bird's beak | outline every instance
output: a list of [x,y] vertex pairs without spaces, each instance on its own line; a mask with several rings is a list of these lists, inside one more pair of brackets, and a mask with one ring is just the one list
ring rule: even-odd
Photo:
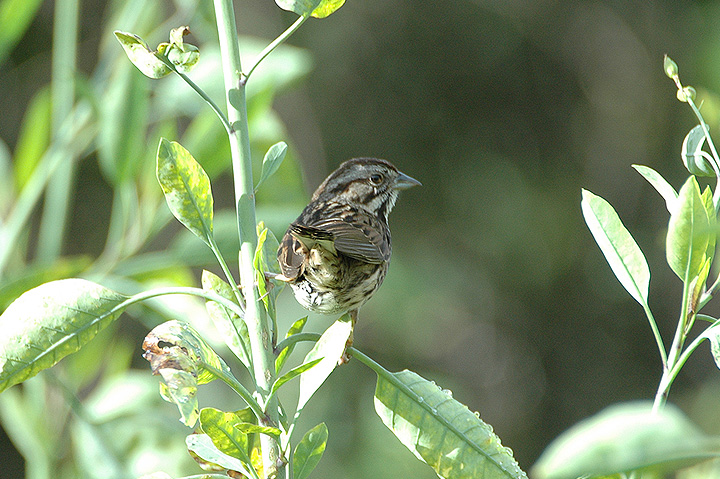
[[405,189],[415,186],[422,186],[422,184],[417,180],[399,171],[399,176],[394,180],[393,188],[398,190]]

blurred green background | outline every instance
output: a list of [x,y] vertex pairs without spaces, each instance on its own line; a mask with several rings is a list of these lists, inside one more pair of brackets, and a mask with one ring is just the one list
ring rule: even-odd
[[[281,139],[291,144],[288,160],[258,194],[258,215],[280,236],[328,172],[355,155],[383,157],[424,184],[402,194],[391,219],[395,254],[385,284],[360,313],[355,345],[390,370],[411,369],[453,391],[454,397],[482,415],[527,471],[548,443],[567,427],[617,401],[653,398],[661,372],[659,358],[643,311],[618,284],[585,226],[580,212],[580,191],[583,186],[611,202],[647,256],[652,274],[650,303],[667,343],[674,331],[682,285],[664,262],[664,237],[668,215],[663,201],[629,165],[637,163],[654,167],[678,189],[687,175],[679,158],[682,139],[696,122],[689,108],[675,99],[675,87],[661,69],[665,52],[679,64],[681,80],[696,87],[712,132],[718,130],[716,93],[720,91],[720,1],[486,1],[350,0],[327,20],[311,20],[251,78],[250,131],[257,163],[268,146]],[[67,276],[89,277],[126,294],[162,284],[198,285],[201,267],[213,265],[202,244],[170,219],[153,179],[155,150],[160,135],[182,142],[212,175],[220,239],[232,259],[232,198],[226,141],[208,108],[177,78],[149,81],[130,65],[110,32],[117,29],[137,32],[153,46],[165,40],[171,27],[188,24],[202,53],[199,67],[190,75],[222,105],[222,77],[217,62],[211,2],[188,0],[79,0],[76,98],[90,105],[86,143],[56,171],[70,170],[73,181],[68,223],[59,255],[42,256],[42,203],[34,209],[0,279],[1,309],[20,293],[44,281]],[[0,478],[23,477],[23,450],[37,478],[50,466],[57,477],[116,477],[162,468],[174,474],[200,473],[183,452],[185,434],[173,406],[161,402],[139,346],[148,329],[167,318],[186,317],[203,324],[202,304],[174,299],[127,313],[85,353],[64,361],[50,373],[0,395]],[[1,217],[8,218],[25,183],[49,141],[51,100],[42,90],[50,83],[54,1],[41,2],[16,42],[0,43],[0,101]],[[307,409],[303,431],[324,419],[331,431],[328,448],[314,478],[433,478],[432,471],[415,460],[373,413],[374,374],[355,361],[335,372]],[[669,396],[707,432],[720,434],[720,376],[705,345],[689,360]],[[238,23],[244,52],[257,51],[295,20],[270,0],[237,0]],[[233,408],[239,406],[221,385],[200,389],[200,405]],[[285,291],[279,306],[283,330],[304,312]],[[313,315],[308,330],[322,331],[334,318]],[[34,9],[6,0],[3,7]],[[712,301],[707,314],[720,314]]]

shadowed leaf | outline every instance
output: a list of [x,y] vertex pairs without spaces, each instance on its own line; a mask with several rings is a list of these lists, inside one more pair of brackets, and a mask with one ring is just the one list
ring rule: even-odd
[[315,468],[319,462],[325,450],[328,438],[328,430],[325,423],[321,423],[306,433],[302,439],[298,444],[293,455],[293,475],[294,479],[306,479]]

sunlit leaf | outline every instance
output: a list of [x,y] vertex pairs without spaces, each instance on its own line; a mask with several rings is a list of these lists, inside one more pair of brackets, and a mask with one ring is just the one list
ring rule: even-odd
[[625,473],[640,469],[651,468],[663,478],[665,473],[720,455],[720,444],[706,437],[675,407],[669,404],[654,412],[650,403],[640,402],[615,405],[607,408],[596,415],[577,424],[562,434],[549,445],[532,469],[532,477],[539,479],[575,479],[579,477]]
[[163,398],[176,404],[181,414],[181,422],[193,428],[199,416],[197,394],[197,386],[207,383],[221,376],[232,376],[229,368],[224,362],[200,336],[194,329],[182,322],[173,320],[161,324],[148,333],[143,343],[144,357],[150,362],[152,373],[161,375],[164,382],[161,386]]
[[650,274],[646,259],[634,239],[622,223],[612,206],[602,198],[584,189],[582,195],[582,209],[585,220],[592,234],[614,273],[620,282],[633,298],[642,305],[647,304]]
[[345,0],[322,0],[318,6],[313,10],[311,16],[318,18],[324,18],[335,12],[337,10],[345,3]]
[[651,168],[643,165],[632,165],[632,167],[642,175],[656,190],[664,199],[669,213],[671,213],[676,202],[678,194],[674,189],[661,175]]
[[257,478],[258,477],[254,470],[250,472],[249,466],[243,461],[237,458],[222,452],[215,445],[212,439],[206,434],[193,434],[186,437],[186,444],[189,450],[209,463],[216,464],[226,469],[242,472],[247,477]]
[[705,261],[712,234],[704,201],[701,196],[699,186],[694,176],[691,176],[680,190],[676,207],[671,215],[666,240],[666,253],[668,264],[680,279],[691,281],[697,276]]
[[325,423],[320,423],[305,434],[301,441],[298,443],[293,456],[293,475],[294,479],[306,479],[315,468],[319,462],[325,450],[328,438],[328,430]]
[[318,364],[323,358],[317,358],[309,362],[304,363],[292,369],[277,379],[273,384],[271,390],[271,395],[275,394],[279,388],[289,381],[307,371]]
[[280,166],[286,154],[288,148],[286,143],[281,141],[271,146],[267,153],[265,154],[262,165],[262,169],[260,178],[255,188],[256,192],[262,183],[275,173]]
[[169,141],[163,138],[160,142],[157,154],[157,178],[163,190],[169,208],[175,217],[197,236],[203,240],[206,244],[210,244],[213,231],[213,200],[209,178],[202,168],[187,150],[178,143]]
[[152,51],[144,40],[135,34],[119,31],[115,31],[114,34],[132,63],[146,76],[153,79],[162,78],[173,71]]
[[244,422],[238,415],[232,412],[226,412],[213,408],[203,408],[200,415],[200,425],[203,432],[209,436],[216,447],[223,453],[239,459],[245,464],[249,465],[251,462],[248,453],[248,436],[235,427]]
[[44,284],[24,293],[9,306],[0,317],[0,391],[19,383],[52,366],[66,356],[78,350],[93,338],[105,327],[119,316],[122,310],[116,307],[127,298],[93,282],[81,279],[65,279]]
[[233,426],[244,434],[264,434],[272,437],[278,441],[282,432],[278,428],[266,426],[261,426],[256,424],[250,423],[240,423]]
[[301,376],[297,410],[300,411],[336,367],[344,351],[352,330],[352,324],[349,316],[345,314],[331,325],[323,334],[309,353],[305,357],[304,363],[308,364],[317,359],[322,359],[318,364]]
[[276,4],[281,8],[298,14],[304,16],[309,15],[318,18],[323,18],[328,16],[337,10],[344,4],[345,0],[276,0]]
[[[234,312],[213,301],[206,301],[206,308],[211,319],[225,341],[231,351],[241,360],[248,370],[252,370],[251,365],[251,359],[248,329],[245,321]],[[230,285],[213,273],[203,269],[202,278],[203,289],[214,292],[223,297],[233,302],[237,303],[236,297]]]
[[702,125],[696,125],[686,136],[683,142],[681,155],[683,162],[690,173],[697,176],[715,177],[716,175],[708,156],[702,149],[706,139]]
[[[287,359],[294,349],[295,343],[285,348],[281,351],[276,360],[276,373],[279,373],[285,363]],[[295,321],[286,334],[286,338],[299,333],[303,330],[307,322],[308,317],[306,316]]]
[[413,372],[406,370],[396,373],[379,374],[375,395],[375,409],[385,424],[398,438],[401,442],[421,460],[431,466],[440,477],[446,479],[469,479],[473,478],[494,479],[527,479],[527,475],[520,469],[510,450],[502,446],[499,439],[493,432],[491,427],[480,419],[478,414],[472,412],[465,406],[452,398],[451,394]]

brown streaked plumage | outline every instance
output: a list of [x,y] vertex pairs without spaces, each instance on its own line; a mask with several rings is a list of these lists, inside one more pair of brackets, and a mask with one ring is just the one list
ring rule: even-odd
[[310,202],[300,215],[289,227],[280,244],[278,258],[282,274],[276,278],[290,283],[298,303],[310,310],[327,314],[349,312],[354,323],[359,308],[370,298],[383,282],[391,255],[391,237],[387,218],[395,203],[399,190],[421,184],[398,170],[392,164],[384,160],[371,158],[357,158],[345,162],[325,179],[315,192]]

